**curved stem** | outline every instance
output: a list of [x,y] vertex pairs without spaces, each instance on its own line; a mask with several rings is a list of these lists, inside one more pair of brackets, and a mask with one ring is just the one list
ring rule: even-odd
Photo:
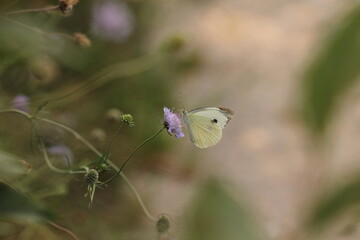
[[[74,130],[64,125],[48,119],[41,118],[37,118],[37,119],[48,123],[54,125],[67,131],[70,133],[77,139],[85,145],[100,158],[104,155],[99,151],[89,142],[78,133]],[[140,195],[125,174],[120,171],[120,175],[133,193],[136,197],[141,207],[148,219],[152,221],[156,221],[156,218],[152,216],[146,207]],[[20,115],[28,119],[30,121],[33,117],[25,112],[14,109],[10,109],[8,110],[4,110],[0,111],[0,114],[9,113],[15,113]],[[110,165],[114,170],[119,172],[120,168],[115,165],[109,158],[108,160],[109,165]]]
[[163,126],[160,130],[150,137],[144,141],[130,154],[121,167],[115,175],[109,179],[102,183],[102,185],[104,185],[115,179],[120,173],[128,162],[141,147],[161,133],[164,129],[164,127]]
[[[38,120],[43,121],[56,126],[65,130],[72,134],[73,136],[85,145],[100,158],[104,155],[99,151],[89,142],[78,133],[74,130],[64,125],[54,121],[48,119],[42,118],[35,118]],[[146,207],[140,195],[125,174],[120,171],[120,175],[133,193],[136,197],[141,207],[148,219],[152,221],[156,221],[156,218],[152,216]],[[8,110],[2,110],[1,109],[0,114],[9,113],[14,113],[19,114],[29,120],[30,120],[34,117],[25,112],[14,109],[10,109]],[[114,170],[119,172],[120,168],[115,165],[109,158],[108,160],[109,165],[114,169]]]
[[59,8],[59,6],[52,6],[50,7],[41,8],[35,9],[29,9],[19,10],[7,12],[0,13],[0,16],[5,15],[11,15],[24,13],[41,12],[46,12],[56,10],[60,9]]
[[54,227],[60,230],[65,232],[70,235],[73,239],[78,240],[80,240],[73,232],[68,229],[57,224],[53,222],[48,220],[47,222]]

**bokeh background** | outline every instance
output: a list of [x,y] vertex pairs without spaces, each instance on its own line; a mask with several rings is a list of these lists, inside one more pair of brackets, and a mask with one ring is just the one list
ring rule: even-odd
[[[360,203],[359,157],[360,111],[358,106],[359,88],[357,82],[360,70],[360,5],[355,1],[325,0],[290,1],[284,0],[252,1],[248,0],[198,1],[159,0],[155,1],[81,0],[70,13],[63,14],[59,11],[7,14],[13,11],[54,6],[59,2],[42,0],[20,1],[3,0],[0,10],[0,110],[15,108],[34,114],[48,100],[46,105],[38,111],[38,116],[59,122],[77,131],[102,152],[106,152],[118,124],[111,116],[114,108],[133,115],[136,127],[123,127],[110,152],[111,159],[119,166],[134,147],[161,128],[164,106],[178,110],[209,106],[227,106],[235,111],[234,117],[223,133],[223,139],[216,146],[206,149],[197,149],[187,137],[176,139],[163,133],[143,147],[123,170],[142,197],[146,206],[155,217],[165,213],[173,219],[168,233],[158,234],[154,222],[147,219],[134,195],[120,177],[103,189],[97,189],[93,206],[89,209],[82,175],[60,175],[48,169],[43,159],[31,125],[22,116],[11,113],[0,113],[0,178],[2,182],[0,194],[0,239],[72,239],[71,235],[47,223],[48,219],[74,232],[79,239],[282,239],[359,239]],[[55,166],[66,169],[68,162],[73,169],[99,158],[65,130],[43,122],[36,123]],[[100,181],[110,177],[112,172],[100,176]],[[82,33],[80,40],[73,33]]]

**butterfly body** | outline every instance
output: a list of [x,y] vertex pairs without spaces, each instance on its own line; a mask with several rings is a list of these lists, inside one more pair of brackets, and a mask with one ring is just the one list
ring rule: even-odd
[[220,141],[222,137],[222,131],[231,119],[234,113],[233,111],[227,108],[221,107],[206,107],[204,108],[197,108],[188,112],[186,111],[182,111],[182,117],[185,124],[188,130],[191,140],[197,147],[201,148],[205,148],[216,145]]

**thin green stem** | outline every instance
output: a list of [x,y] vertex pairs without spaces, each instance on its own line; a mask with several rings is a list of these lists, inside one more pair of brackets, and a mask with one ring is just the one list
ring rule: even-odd
[[[109,159],[108,158],[108,162],[111,167],[116,171],[120,172],[120,175],[133,193],[136,197],[141,207],[148,219],[152,221],[156,221],[156,218],[152,216],[146,207],[140,195],[129,179],[127,178],[125,174],[121,172],[119,167]],[[73,136],[85,145],[100,158],[104,155],[99,151],[89,142],[78,133],[74,130],[64,125],[48,119],[42,118],[36,118],[36,119],[56,126],[63,129],[68,132],[72,134]],[[25,112],[14,109],[10,109],[8,110],[4,110],[0,111],[0,114],[11,113],[15,113],[20,115],[30,120],[34,117],[30,115]]]
[[110,144],[109,145],[107,152],[105,153],[103,161],[106,162],[108,158],[109,154],[110,151],[112,146],[116,139],[116,138],[118,135],[121,129],[124,124],[124,122],[122,122],[120,126],[117,129],[114,135]]
[[52,36],[61,36],[70,40],[74,40],[76,39],[72,36],[65,33],[50,33],[46,32],[34,27],[32,27],[28,25],[18,21],[0,15],[0,18],[18,25],[30,30],[31,30],[38,33],[49,37]]
[[35,9],[26,9],[13,11],[0,13],[0,16],[5,15],[11,15],[25,13],[42,12],[47,12],[57,10],[59,10],[59,6],[52,6],[50,7],[41,8]]
[[144,141],[136,148],[135,149],[128,157],[124,162],[121,167],[114,176],[113,176],[109,179],[102,183],[102,185],[106,184],[113,180],[117,177],[118,177],[120,173],[128,162],[141,147],[161,133],[164,129],[164,127],[163,126],[160,130],[150,137]]
[[65,103],[65,99],[68,101],[72,101],[72,97],[76,92],[76,99],[83,95],[111,81],[116,79],[120,79],[124,77],[130,76],[144,72],[148,70],[160,61],[161,57],[157,54],[149,54],[134,59],[123,62],[113,64],[99,71],[94,73],[89,80],[84,83],[79,83],[76,87],[72,86],[70,90],[68,87],[58,91],[60,96],[54,98],[50,96],[47,96],[37,101],[44,101],[42,99],[46,99],[48,105],[52,107],[56,106],[56,102],[64,101],[61,104]]

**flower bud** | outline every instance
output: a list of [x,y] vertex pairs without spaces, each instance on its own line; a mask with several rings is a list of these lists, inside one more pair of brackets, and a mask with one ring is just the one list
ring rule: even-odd
[[168,215],[164,214],[163,214],[159,216],[156,223],[156,227],[158,232],[160,233],[164,233],[168,231],[170,227],[171,223],[171,219]]
[[111,108],[113,109],[109,109],[106,113],[106,119],[111,123],[115,123],[120,121],[121,119],[122,121],[122,113],[119,109],[115,108]]
[[60,10],[62,14],[67,14],[72,11],[74,5],[75,5],[80,1],[78,0],[59,0],[59,10]]
[[91,45],[91,41],[85,34],[79,33],[75,33],[73,34],[75,42],[80,46],[83,47],[90,47]]
[[104,130],[100,128],[93,128],[95,129],[91,130],[90,135],[91,139],[97,142],[98,143],[104,143],[106,139],[106,134]]
[[128,114],[123,114],[121,117],[123,122],[127,124],[131,127],[135,126],[135,121],[134,123],[132,115]]
[[168,53],[175,53],[184,48],[186,44],[186,40],[181,36],[173,36],[168,39],[165,40],[160,47],[162,50]]
[[85,182],[89,185],[96,183],[99,177],[99,173],[94,169],[92,169],[88,171],[85,175]]

